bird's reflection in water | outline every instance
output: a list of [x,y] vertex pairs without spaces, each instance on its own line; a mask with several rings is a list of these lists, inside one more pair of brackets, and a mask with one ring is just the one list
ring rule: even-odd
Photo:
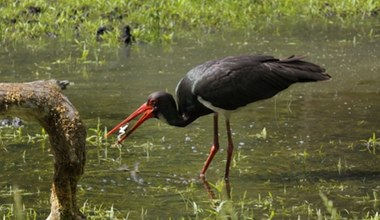
[[139,168],[140,162],[138,162],[134,164],[134,169],[130,171],[131,178],[137,183],[139,184],[143,184],[144,182],[143,178],[142,178],[138,176],[139,170]]
[[213,184],[209,182],[204,178],[200,178],[208,196],[210,200],[212,208],[219,216],[223,216],[227,219],[236,219],[233,217],[236,217],[234,213],[235,213],[231,194],[232,189],[230,181],[227,179],[225,179],[218,181],[214,184]]
[[[200,178],[207,193],[210,199],[215,200],[217,199],[216,195],[214,191],[222,191],[221,187],[215,186],[218,184],[211,184],[206,180],[207,179],[203,177],[201,178]],[[224,181],[223,184],[222,188],[225,188],[225,192],[228,199],[231,199],[231,185],[229,180],[228,179],[224,179],[221,181]]]
[[139,176],[139,168],[140,162],[136,162],[134,165],[134,168],[132,169],[129,168],[128,165],[124,164],[117,169],[117,170],[122,171],[129,172],[130,174],[131,179],[135,182],[141,185],[144,184],[144,180],[143,178]]

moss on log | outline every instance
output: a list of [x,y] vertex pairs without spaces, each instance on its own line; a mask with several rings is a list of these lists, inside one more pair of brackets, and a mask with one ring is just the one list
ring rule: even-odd
[[67,81],[48,80],[46,81],[37,81],[25,83],[0,83],[0,115],[15,116],[22,118],[24,120],[33,120],[38,122],[48,133],[52,151],[54,155],[54,173],[51,194],[51,212],[48,219],[52,220],[61,219],[83,219],[85,218],[79,210],[76,199],[77,184],[84,170],[86,156],[85,152],[86,130],[84,125],[79,116],[78,112],[69,100],[61,92],[67,85]]

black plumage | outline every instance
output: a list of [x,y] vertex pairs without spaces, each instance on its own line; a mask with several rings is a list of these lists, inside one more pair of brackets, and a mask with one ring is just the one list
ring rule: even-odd
[[256,101],[269,98],[281,91],[287,88],[292,84],[298,82],[307,82],[331,79],[329,75],[324,72],[326,70],[315,64],[302,60],[302,57],[296,57],[292,56],[288,58],[280,60],[270,56],[236,56],[207,62],[196,67],[189,71],[183,79],[179,83],[177,87],[176,92],[179,108],[179,112],[190,118],[199,117],[206,114],[212,113],[209,108],[204,108],[203,104],[199,102],[199,97],[216,107],[226,110],[234,110]]
[[155,92],[148,96],[148,100],[137,110],[108,133],[109,135],[122,126],[126,124],[134,118],[143,113],[143,115],[136,124],[119,139],[120,143],[148,118],[158,118],[173,126],[184,127],[203,115],[214,113],[214,142],[209,156],[201,172],[201,176],[203,176],[212,160],[219,148],[218,133],[218,114],[225,115],[228,141],[227,156],[227,161],[225,173],[225,178],[229,178],[229,169],[231,161],[233,148],[229,119],[231,112],[256,101],[269,98],[275,95],[279,92],[289,87],[292,83],[319,81],[327,80],[331,78],[325,71],[325,69],[315,64],[303,60],[303,57],[297,57],[293,56],[283,59],[278,59],[271,56],[258,55],[260,56],[232,56],[217,60],[209,61],[194,68],[187,73],[179,82],[176,89],[176,93],[177,103],[171,94],[164,92]]

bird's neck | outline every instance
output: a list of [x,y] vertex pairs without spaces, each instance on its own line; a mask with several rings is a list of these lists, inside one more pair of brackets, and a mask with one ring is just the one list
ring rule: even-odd
[[174,98],[171,94],[164,92],[156,92],[151,94],[150,99],[154,99],[157,95],[159,98],[155,107],[156,108],[155,113],[156,111],[155,117],[159,119],[172,126],[180,127],[184,127],[186,126],[203,114],[189,112],[185,110],[187,109],[182,107],[182,108],[178,105],[177,104]]
[[184,127],[191,123],[195,119],[192,119],[183,114],[179,111],[177,110],[176,106],[173,106],[173,107],[166,111],[165,114],[158,115],[158,118],[170,125],[173,126],[180,127]]

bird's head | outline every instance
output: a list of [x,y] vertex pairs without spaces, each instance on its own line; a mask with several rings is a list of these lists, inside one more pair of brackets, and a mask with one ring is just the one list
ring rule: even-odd
[[[154,92],[148,96],[147,101],[136,110],[129,116],[124,120],[117,125],[111,130],[106,134],[106,137],[110,136],[114,132],[119,129],[125,127],[122,132],[123,134],[119,135],[118,143],[120,143],[124,140],[138,128],[142,124],[147,120],[151,118],[157,118],[167,122],[167,115],[171,114],[173,110],[173,105],[176,106],[175,102],[173,98],[169,93],[163,92]],[[139,116],[140,114],[141,116],[132,128],[128,129],[124,126],[126,125],[135,118]],[[174,107],[174,112],[176,108]]]

